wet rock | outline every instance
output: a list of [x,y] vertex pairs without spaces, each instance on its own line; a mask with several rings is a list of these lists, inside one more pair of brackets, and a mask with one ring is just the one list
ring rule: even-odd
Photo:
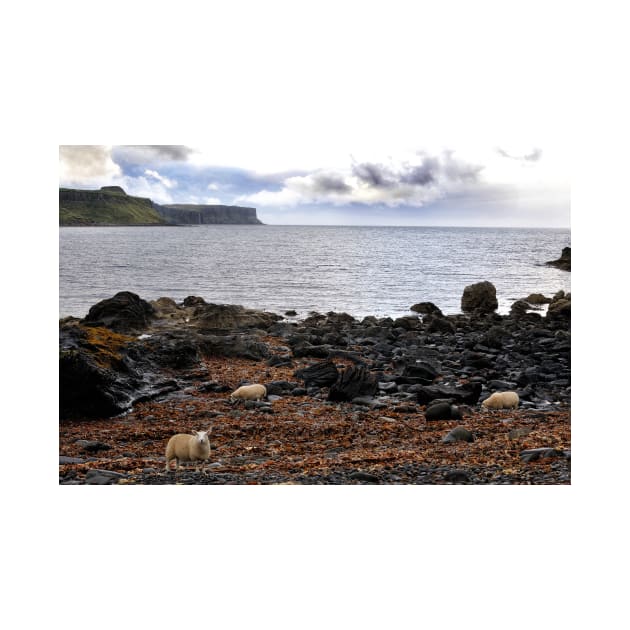
[[419,404],[427,404],[437,399],[449,399],[454,402],[471,405],[475,405],[478,401],[482,390],[482,385],[477,382],[464,384],[460,387],[450,387],[433,385],[427,386],[418,386],[417,393],[417,400]]
[[380,483],[379,477],[373,474],[360,471],[357,471],[350,474],[349,477],[350,479],[358,481],[364,481],[370,483]]
[[417,379],[425,384],[431,384],[439,374],[435,366],[425,361],[416,360],[416,361],[406,364],[404,368],[402,376],[404,377]]
[[443,443],[450,443],[458,441],[473,442],[474,438],[473,434],[469,430],[462,426],[458,426],[449,432],[442,440]]
[[555,267],[559,269],[567,271],[571,271],[571,247],[564,247],[562,251],[560,258],[552,261],[548,261],[544,264]]
[[425,417],[426,421],[447,420],[451,420],[455,419],[460,420],[462,419],[462,414],[458,407],[445,402],[441,402],[429,406],[425,411]]
[[76,441],[76,443],[84,452],[92,454],[100,451],[109,450],[112,448],[110,445],[99,441],[85,440],[81,439]]
[[154,307],[134,293],[124,291],[118,293],[111,298],[99,302],[90,308],[86,317],[81,322],[85,324],[103,326],[118,332],[134,332],[144,330],[149,324],[155,313]]
[[521,460],[525,463],[535,461],[542,458],[547,458],[566,457],[565,452],[559,449],[544,447],[533,449],[528,449],[521,451],[520,456]]
[[488,281],[483,281],[465,287],[461,300],[461,308],[463,312],[493,313],[498,307],[498,301],[496,295],[496,289],[493,284]]
[[436,315],[443,318],[443,313],[436,305],[431,302],[422,302],[412,305],[409,309],[413,311],[425,315]]
[[374,375],[371,374],[368,369],[363,366],[350,366],[340,373],[335,383],[331,386],[328,397],[328,401],[350,401],[360,396],[373,396],[377,389],[377,381]]
[[334,363],[327,359],[326,361],[318,362],[312,365],[294,372],[294,376],[299,379],[304,381],[306,387],[308,388],[313,386],[318,387],[327,387],[333,385],[339,377],[339,373]]
[[91,469],[86,473],[85,480],[85,484],[96,485],[107,485],[117,483],[121,479],[127,478],[125,474],[114,471],[97,469]]
[[78,464],[83,463],[87,460],[81,458],[75,457],[61,456],[60,454],[59,459],[59,465],[74,464]]
[[276,314],[252,309],[247,309],[240,305],[204,304],[196,307],[191,319],[201,330],[216,331],[233,330],[250,328],[267,329],[283,317]]
[[454,469],[452,470],[448,470],[444,475],[444,479],[449,482],[456,483],[463,483],[471,481],[470,475],[467,471],[460,469]]

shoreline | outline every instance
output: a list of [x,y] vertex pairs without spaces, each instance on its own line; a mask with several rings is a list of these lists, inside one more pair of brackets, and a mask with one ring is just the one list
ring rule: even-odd
[[[570,484],[570,296],[555,299],[546,318],[515,308],[509,317],[481,310],[446,317],[432,304],[415,305],[425,312],[406,317],[357,320],[344,313],[314,314],[301,321],[287,321],[274,314],[232,305],[212,305],[193,295],[179,304],[168,298],[149,303],[125,291],[94,306],[86,319],[68,318],[60,322],[60,484],[267,483],[328,484],[365,483]],[[170,434],[213,426],[209,475],[185,470],[178,478],[162,471],[165,444]],[[515,389],[522,400],[517,410],[489,411],[479,405],[492,391]],[[261,382],[268,388],[266,401],[231,404],[228,394],[245,382]],[[461,409],[461,419],[427,420],[427,408],[445,398]],[[463,425],[475,436],[472,442],[445,441],[450,430]],[[527,451],[535,450],[535,460],[526,460]]]

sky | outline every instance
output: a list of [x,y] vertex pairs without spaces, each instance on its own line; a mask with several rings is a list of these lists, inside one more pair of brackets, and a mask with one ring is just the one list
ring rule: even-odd
[[[184,35],[177,56],[169,46],[154,46],[135,57],[133,64],[103,37],[98,48],[91,34],[80,32],[69,42],[61,41],[63,68],[68,77],[78,77],[80,88],[63,101],[59,185],[88,188],[119,184],[130,194],[149,197],[159,203],[233,204],[255,207],[261,221],[271,224],[467,225],[570,227],[571,159],[575,153],[569,115],[573,107],[568,89],[570,52],[562,39],[568,15],[555,3],[391,2],[385,12],[379,2],[317,4],[233,2],[211,10],[196,23],[184,17],[173,18]],[[131,35],[125,23],[133,17],[127,10],[123,21],[114,23],[120,37]],[[88,61],[76,52],[84,49],[93,51]]]
[[369,151],[348,147],[333,147],[315,157],[305,148],[303,153],[274,157],[273,163],[263,156],[222,162],[215,147],[182,145],[60,145],[60,186],[91,189],[106,185],[120,185],[128,194],[149,198],[158,203],[222,204],[255,207],[261,220],[269,224],[543,226],[552,227],[569,227],[570,189],[562,153],[556,148],[522,143],[457,149],[451,146],[434,147],[418,143],[415,148],[388,152],[387,147],[376,141]]

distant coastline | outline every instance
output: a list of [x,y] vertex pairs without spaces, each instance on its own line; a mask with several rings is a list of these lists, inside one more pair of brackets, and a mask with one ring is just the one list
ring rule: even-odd
[[206,225],[228,224],[237,225],[264,225],[257,217],[255,208],[221,205],[175,204],[164,205],[155,203],[152,199],[130,196],[119,186],[105,186],[98,190],[83,190],[64,188],[59,188],[59,227],[96,227]]

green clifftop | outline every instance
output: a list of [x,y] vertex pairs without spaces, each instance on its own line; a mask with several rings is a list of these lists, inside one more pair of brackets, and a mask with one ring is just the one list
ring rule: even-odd
[[155,204],[151,199],[131,196],[118,186],[106,186],[98,190],[83,190],[59,188],[59,226],[112,225],[178,225],[201,224],[263,224],[256,216],[256,209],[237,206],[180,204],[164,205]]
[[59,188],[59,222],[61,226],[111,224],[120,225],[163,224],[168,223],[157,213],[151,199],[128,196],[120,187],[105,187],[100,190],[79,190]]

